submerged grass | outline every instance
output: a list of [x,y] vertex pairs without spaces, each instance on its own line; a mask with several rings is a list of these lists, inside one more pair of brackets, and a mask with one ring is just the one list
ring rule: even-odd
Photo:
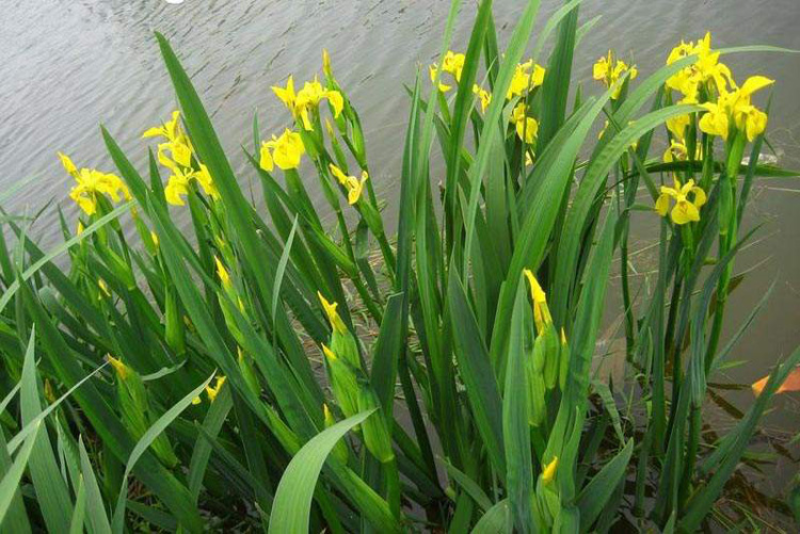
[[[725,307],[740,278],[733,274],[736,254],[753,236],[739,228],[757,176],[789,176],[793,173],[759,163],[768,118],[752,96],[773,82],[756,75],[739,84],[721,60],[727,53],[777,51],[766,46],[714,51],[709,37],[674,48],[663,68],[641,81],[636,68],[608,52],[593,67],[606,92],[591,98],[571,86],[574,48],[594,21],[579,25],[579,0],[566,3],[537,34],[533,57],[524,62],[539,5],[528,1],[504,53],[499,52],[490,0],[481,1],[465,54],[450,51],[450,36],[461,2],[453,0],[438,61],[411,86],[396,225],[385,219],[371,180],[361,120],[323,53],[323,79],[273,88],[291,113],[291,127],[265,141],[254,117],[252,147],[242,148],[263,190],[266,218],[247,199],[190,79],[166,38],[156,35],[181,111],[143,135],[159,141],[146,169],[136,169],[111,132],[101,130],[117,174],[77,167],[63,154],[64,167],[77,182],[70,196],[82,209],[76,233],[59,211],[65,243],[47,254],[29,237],[30,223],[7,216],[2,222],[16,239],[0,241],[0,349],[4,395],[0,412],[0,524],[5,531],[121,532],[134,529],[196,532],[208,528],[279,531],[607,532],[613,528],[690,532],[707,528],[733,528],[727,507],[757,425],[775,393],[800,360],[799,349],[777,366],[752,407],[725,434],[702,431],[711,382],[751,319],[725,344],[721,336]],[[625,352],[623,380],[605,380],[592,369],[613,261],[618,256]],[[635,211],[648,211],[659,224],[656,283],[649,290],[635,283],[629,269],[629,218]],[[437,191],[430,171],[435,144],[445,161],[445,177]],[[172,217],[176,210],[189,210],[193,235],[182,234]],[[314,206],[306,186],[316,178],[327,205]],[[653,139],[666,134],[668,151],[653,157]],[[547,62],[537,57],[550,36],[556,42]],[[131,244],[122,229],[132,223],[140,239]],[[334,213],[334,228],[323,226],[320,212]],[[63,271],[52,262],[66,252],[70,261]],[[605,120],[599,139],[591,130]],[[796,495],[785,509],[798,511]],[[756,520],[744,512],[745,528]]]

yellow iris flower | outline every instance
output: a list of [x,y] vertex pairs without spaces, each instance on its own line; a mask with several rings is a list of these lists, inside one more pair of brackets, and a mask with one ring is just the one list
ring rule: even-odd
[[302,121],[304,129],[308,131],[313,130],[312,122],[309,116],[309,112],[317,109],[322,99],[327,99],[333,109],[334,117],[338,118],[344,107],[344,99],[339,91],[325,89],[316,77],[311,81],[307,81],[299,92],[295,92],[293,77],[289,75],[285,89],[278,86],[272,86],[273,92],[286,106],[295,118],[299,116]]
[[287,80],[286,87],[282,88],[278,86],[272,86],[272,89],[277,98],[283,102],[290,111],[294,112],[295,108],[296,94],[294,87],[293,75],[290,75]]
[[[437,75],[439,74],[438,69],[438,65],[436,63],[429,65],[429,72],[432,84],[436,82]],[[443,93],[447,92],[453,87],[444,83],[440,80],[438,86],[438,90]]]
[[670,217],[675,224],[682,225],[691,222],[695,222],[700,220],[700,215],[699,210],[706,202],[706,193],[699,187],[695,186],[694,180],[690,180],[682,186],[679,180],[675,178],[673,187],[662,186],[660,195],[655,204],[655,210],[663,217],[667,215],[672,200],[675,200],[675,205],[670,213]]
[[461,81],[461,73],[464,69],[464,62],[465,58],[464,54],[459,53],[448,50],[445,54],[440,68],[438,63],[433,63],[428,66],[428,72],[431,77],[431,82],[435,83],[437,74],[439,75],[439,91],[445,93],[454,87],[442,82],[442,75],[446,73],[450,75],[457,83]]
[[766,114],[751,104],[751,97],[753,93],[771,85],[775,81],[762,76],[754,76],[747,79],[741,88],[736,87],[732,92],[722,91],[716,103],[707,102],[701,105],[707,112],[701,118],[698,125],[701,131],[727,139],[732,124],[746,133],[748,140],[752,141],[765,130],[768,118]]
[[[593,79],[603,82],[607,87],[611,87],[621,78],[627,73],[629,73],[629,79],[632,80],[638,76],[638,69],[634,66],[628,66],[624,61],[614,58],[613,53],[610,49],[606,57],[601,57],[593,66]],[[612,93],[611,98],[615,100],[619,97],[622,89],[622,85],[618,85]]]
[[169,204],[181,206],[185,204],[183,198],[189,191],[189,183],[193,180],[197,181],[205,194],[213,198],[218,198],[219,194],[214,185],[213,180],[206,166],[198,162],[199,170],[195,170],[192,165],[194,150],[190,140],[180,125],[180,111],[173,111],[171,120],[158,127],[150,128],[143,133],[142,138],[163,137],[166,141],[158,144],[157,156],[160,164],[172,171],[165,189],[165,197]]
[[440,78],[438,88],[440,92],[448,92],[453,86],[444,83],[441,78],[444,73],[450,74],[454,78],[456,82],[460,82],[462,72],[465,60],[465,55],[448,50],[443,58],[441,70],[436,62],[429,66],[429,72],[432,82],[436,83],[437,73]]
[[720,52],[711,49],[711,36],[708,31],[705,36],[696,43],[683,41],[671,51],[667,59],[667,66],[690,55],[697,55],[697,59],[694,64],[684,68],[669,78],[666,82],[667,87],[681,92],[685,97],[679,103],[696,103],[700,86],[711,79],[719,92],[724,91],[728,84],[733,85],[731,71],[725,64],[719,63]]
[[180,116],[180,111],[176,110],[172,112],[172,119],[159,127],[152,127],[145,131],[142,136],[144,138],[159,137],[163,137],[169,140],[174,140],[179,136],[181,132],[179,120]]
[[299,166],[301,158],[305,151],[301,136],[296,132],[286,129],[283,134],[279,137],[272,136],[272,140],[263,142],[260,151],[260,165],[262,169],[271,172],[276,164],[281,170],[297,169]]
[[510,120],[515,126],[518,137],[527,144],[533,144],[537,138],[539,124],[535,119],[526,115],[527,107],[524,103],[519,103],[514,109]]
[[546,69],[537,64],[534,64],[532,60],[518,64],[515,68],[514,74],[505,98],[509,100],[515,96],[521,96],[527,92],[543,84]]
[[64,168],[75,180],[76,184],[70,191],[69,196],[87,215],[92,216],[97,210],[97,194],[107,194],[114,203],[119,202],[122,198],[131,199],[129,190],[122,180],[114,174],[104,173],[95,169],[83,168],[79,170],[70,158],[66,154],[59,152],[58,156]]
[[348,176],[340,169],[332,163],[328,165],[331,173],[336,177],[340,184],[347,188],[348,192],[348,203],[351,205],[355,205],[361,197],[365,184],[368,179],[368,174],[366,171],[362,171],[362,175],[360,180],[354,176]]
[[462,72],[465,60],[465,55],[461,53],[456,53],[451,50],[447,51],[443,60],[442,67],[443,71],[449,73],[455,78],[457,82],[460,82]]
[[181,206],[185,204],[183,200],[183,196],[187,195],[189,191],[189,182],[192,177],[191,171],[187,172],[180,168],[176,167],[169,179],[164,191],[166,200],[169,204]]

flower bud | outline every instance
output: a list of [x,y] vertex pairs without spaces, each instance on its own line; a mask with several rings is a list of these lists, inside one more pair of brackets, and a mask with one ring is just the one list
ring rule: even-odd
[[543,345],[544,359],[544,378],[547,389],[550,390],[556,386],[559,376],[559,344],[558,335],[552,323],[549,323],[545,328],[543,333],[537,338],[535,343]]
[[[347,446],[344,440],[340,439],[334,447],[333,453],[339,461],[346,464],[348,460],[349,455]],[[327,405],[328,404],[323,404],[324,424],[326,429],[334,425],[336,421]]]
[[345,324],[338,313],[337,309],[338,303],[327,301],[323,295],[318,292],[318,296],[326,314],[332,330],[330,341],[330,348],[336,356],[345,360],[348,364],[357,369],[362,369],[361,362],[355,338]]
[[248,386],[254,395],[258,396],[261,391],[257,377],[250,361],[241,348],[242,347],[237,347],[238,354],[237,359],[240,370]]
[[544,422],[546,414],[545,395],[546,389],[542,369],[543,363],[543,356],[541,348],[538,352],[535,345],[533,352],[526,362],[527,379],[529,391],[528,399],[529,401],[529,423],[531,426],[538,427]]
[[185,342],[185,328],[181,317],[181,313],[176,290],[174,286],[170,285],[167,289],[165,301],[165,339],[168,346],[178,355],[184,354],[186,349]]
[[383,412],[380,408],[380,404],[376,394],[370,385],[363,381],[359,386],[358,398],[357,399],[359,412],[367,411],[377,408],[362,424],[363,435],[365,444],[370,453],[374,456],[382,463],[387,463],[393,461],[395,457],[392,447],[391,435],[388,428]]
[[331,81],[335,79],[334,78],[331,67],[331,63],[329,54],[327,49],[323,49],[322,54],[323,71],[325,75],[327,80]]
[[[114,369],[117,377],[116,386],[118,399],[123,421],[135,440],[139,440],[155,420],[150,408],[147,392],[141,378],[137,372],[117,358],[107,354],[107,360]],[[165,433],[161,433],[152,444],[152,449],[157,457],[166,467],[171,468],[178,464],[178,460]]]
[[559,372],[559,387],[562,392],[565,391],[570,362],[570,350],[568,341],[565,334],[564,328],[562,327],[561,331],[559,355],[559,363],[560,367]]
[[328,372],[335,399],[346,417],[350,417],[358,413],[357,399],[358,387],[355,371],[351,365],[332,350],[323,344],[323,351],[326,358]]

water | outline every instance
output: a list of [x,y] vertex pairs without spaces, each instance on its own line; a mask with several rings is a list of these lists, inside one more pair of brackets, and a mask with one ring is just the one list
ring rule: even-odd
[[[169,38],[210,111],[218,132],[243,182],[253,179],[239,147],[250,144],[253,112],[258,109],[263,135],[282,130],[290,116],[268,89],[293,73],[299,82],[319,72],[321,48],[328,47],[337,77],[360,112],[367,133],[368,153],[378,195],[396,203],[407,102],[402,83],[411,83],[416,69],[429,63],[437,53],[449,2],[426,0],[305,1],[301,0],[188,0],[175,6],[159,0],[3,0],[0,38],[0,192],[28,175],[37,179],[3,207],[15,213],[35,211],[51,198],[63,199],[72,185],[56,159],[58,149],[70,154],[79,166],[95,166],[112,171],[97,125],[103,123],[142,170],[147,149],[140,132],[168,117],[176,103],[152,33],[159,30]],[[662,65],[670,48],[682,38],[696,39],[710,29],[716,47],[763,43],[800,50],[800,4],[795,0],[765,0],[733,3],[727,0],[585,1],[580,20],[603,16],[575,53],[575,75],[590,92],[598,89],[591,79],[591,64],[610,47],[637,64],[643,77]],[[761,241],[742,252],[737,268],[756,267],[735,294],[729,308],[729,325],[740,324],[774,280],[773,296],[731,359],[747,362],[726,372],[728,380],[749,383],[766,374],[775,361],[800,345],[800,210],[800,185],[794,180],[771,180],[755,191],[749,224],[764,223]],[[726,57],[739,79],[756,72],[777,79],[770,119],[771,138],[782,165],[800,169],[800,54],[750,54]],[[522,1],[495,0],[495,16],[502,41],[506,40],[522,8]],[[776,430],[797,430],[797,402],[788,395],[777,403],[784,408],[770,422]],[[453,48],[465,49],[475,8],[471,1],[457,23]],[[45,248],[60,239],[55,224],[38,226]],[[653,238],[646,230],[635,231],[631,250],[647,246]],[[544,21],[561,3],[543,0],[539,20]],[[633,226],[649,227],[653,216],[637,213]],[[749,391],[727,397],[742,407],[750,400]],[[633,259],[644,273],[651,267],[645,253]],[[69,217],[75,215],[76,207],[66,200],[61,202]]]

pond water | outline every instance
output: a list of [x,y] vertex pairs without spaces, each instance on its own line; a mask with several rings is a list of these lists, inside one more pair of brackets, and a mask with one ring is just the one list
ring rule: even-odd
[[[52,198],[63,199],[72,185],[56,159],[58,149],[70,154],[78,165],[112,169],[99,135],[98,124],[103,123],[142,169],[146,152],[140,133],[168,116],[176,103],[152,33],[157,30],[168,36],[201,94],[242,181],[253,179],[238,146],[250,143],[253,112],[258,109],[263,136],[287,126],[289,115],[268,89],[293,73],[298,81],[319,72],[321,48],[329,49],[335,72],[361,114],[367,132],[368,152],[378,195],[395,202],[408,101],[402,83],[412,83],[416,69],[431,62],[438,50],[449,2],[438,0],[187,0],[177,5],[158,0],[3,0],[0,33],[0,192],[29,175],[36,180],[2,207],[15,213],[34,212]],[[591,80],[591,64],[611,47],[638,66],[643,77],[662,65],[671,47],[682,39],[697,39],[710,29],[716,47],[763,43],[800,50],[800,3],[796,0],[650,0],[586,0],[580,16],[583,22],[602,14],[602,19],[585,38],[575,56],[575,75],[589,92],[599,89]],[[731,359],[747,362],[727,372],[726,381],[749,383],[764,375],[772,364],[800,344],[800,183],[794,180],[763,181],[754,196],[749,224],[764,223],[759,240],[742,253],[737,269],[754,268],[729,304],[729,327],[740,323],[774,280],[776,287],[765,309]],[[756,72],[776,79],[770,121],[771,140],[781,165],[800,169],[800,54],[748,54],[727,58],[739,79]],[[522,1],[495,0],[495,15],[502,42],[506,40],[522,8]],[[797,401],[788,395],[778,403],[785,408],[770,421],[776,430],[797,431]],[[453,48],[465,49],[475,8],[468,0],[457,25]],[[652,216],[641,214],[635,218],[633,251],[651,244]],[[45,247],[61,239],[55,224],[38,225]],[[537,28],[561,3],[543,0]],[[751,396],[748,391],[727,395],[732,402],[745,407]],[[643,275],[648,271],[647,251],[632,260]],[[75,206],[63,200],[67,215],[75,215]]]

